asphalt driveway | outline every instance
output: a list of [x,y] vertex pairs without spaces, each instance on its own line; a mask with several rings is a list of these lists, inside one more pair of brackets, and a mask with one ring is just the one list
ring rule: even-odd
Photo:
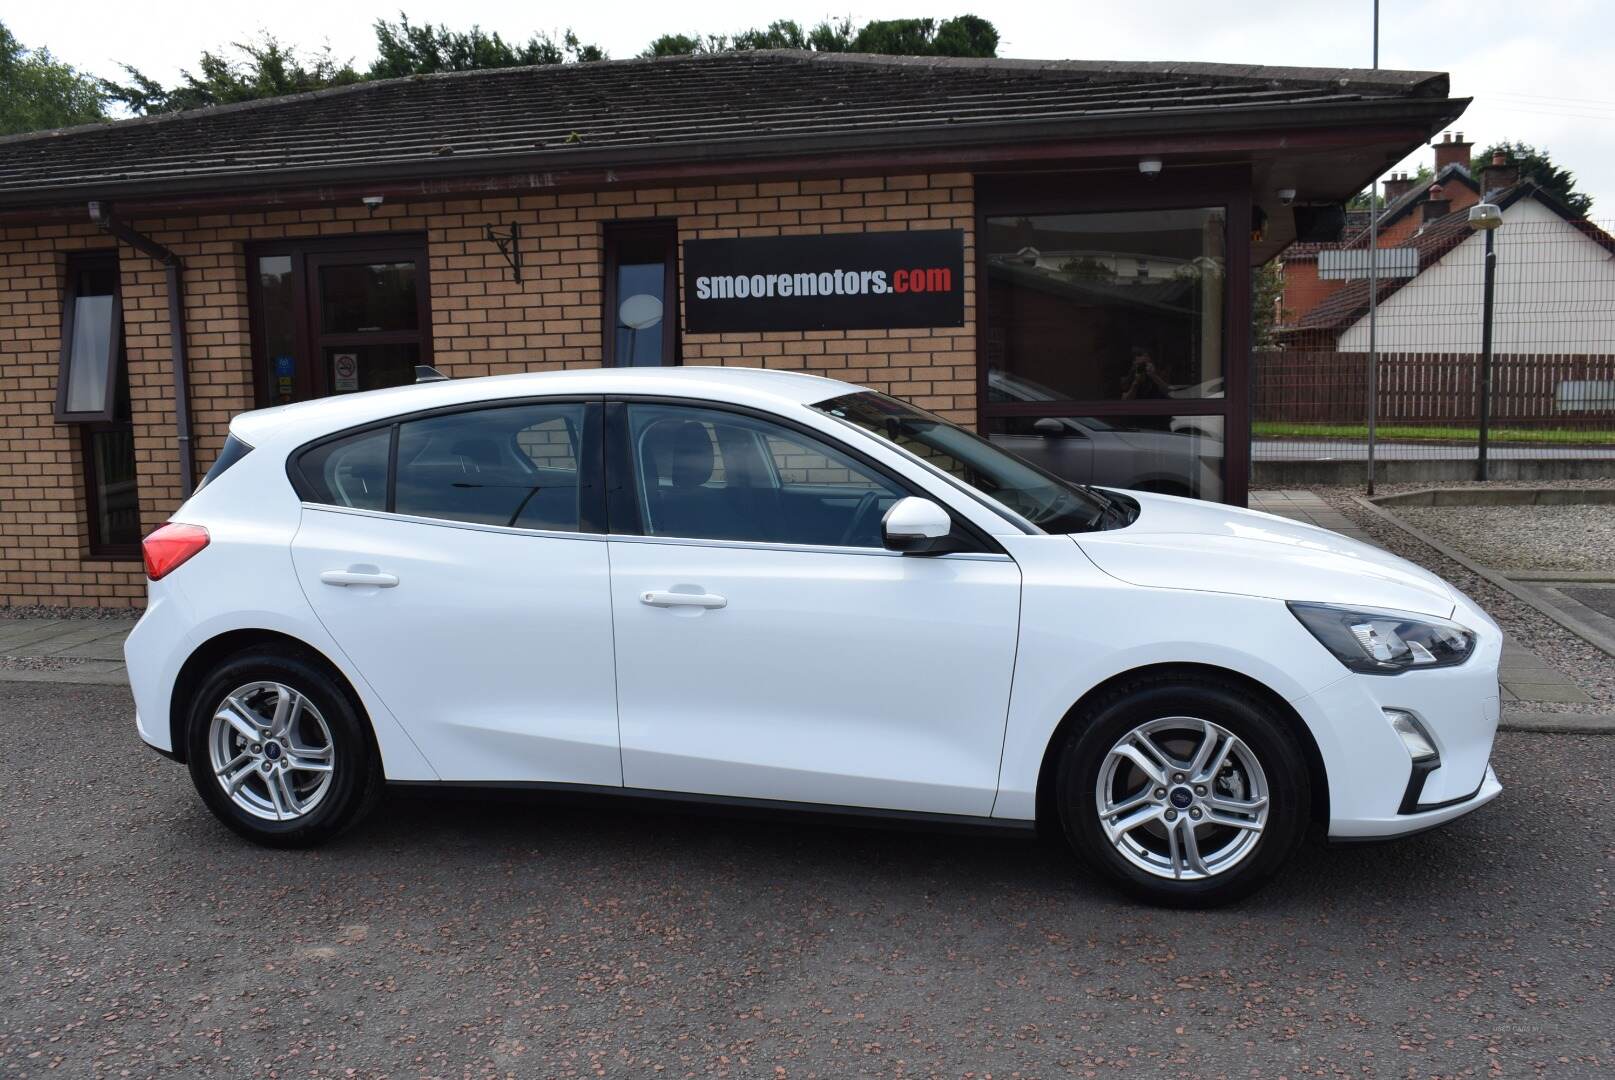
[[1615,929],[1610,925],[1615,793],[1608,736],[1517,733],[1501,735],[1495,766],[1508,789],[1497,803],[1445,829],[1388,846],[1308,850],[1286,876],[1242,907],[1208,914],[1139,909],[1085,879],[1070,861],[1033,843],[566,807],[520,799],[391,794],[368,824],[318,852],[266,853],[235,839],[204,812],[184,772],[139,745],[122,688],[0,682],[0,1075],[475,1076],[1200,1076],[1609,1076],[1615,1064]]

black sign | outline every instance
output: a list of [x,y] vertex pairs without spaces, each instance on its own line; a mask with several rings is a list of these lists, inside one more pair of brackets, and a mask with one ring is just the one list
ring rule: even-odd
[[919,230],[898,232],[703,240],[684,242],[685,332],[837,330],[962,326],[964,322],[964,242],[961,230]]

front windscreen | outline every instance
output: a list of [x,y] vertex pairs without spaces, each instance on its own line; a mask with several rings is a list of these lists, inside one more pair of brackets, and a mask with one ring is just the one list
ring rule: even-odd
[[816,403],[815,408],[885,439],[1018,514],[1047,532],[1062,533],[1089,531],[1104,527],[1108,505],[1102,496],[1070,484],[1003,451],[963,428],[894,398],[866,390]]

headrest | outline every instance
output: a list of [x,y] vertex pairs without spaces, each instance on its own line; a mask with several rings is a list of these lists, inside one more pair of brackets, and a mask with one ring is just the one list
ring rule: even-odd
[[644,433],[641,468],[659,480],[666,479],[676,488],[694,488],[706,483],[712,476],[716,467],[716,454],[705,424],[690,420],[659,420]]

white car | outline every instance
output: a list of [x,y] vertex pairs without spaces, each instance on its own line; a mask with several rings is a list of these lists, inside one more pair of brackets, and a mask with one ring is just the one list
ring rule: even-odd
[[1023,830],[1046,825],[1110,879],[1154,902],[1210,905],[1245,893],[1283,864],[1313,822],[1340,840],[1392,837],[1441,824],[1494,799],[1501,788],[1488,763],[1499,711],[1499,628],[1460,592],[1412,564],[1321,529],[1220,505],[1071,486],[906,403],[851,385],[793,372],[691,368],[576,371],[421,384],[241,414],[204,486],[144,543],[150,603],[125,648],[142,739],[187,764],[204,802],[234,831],[270,846],[314,844],[356,821],[387,783],[502,785]]

